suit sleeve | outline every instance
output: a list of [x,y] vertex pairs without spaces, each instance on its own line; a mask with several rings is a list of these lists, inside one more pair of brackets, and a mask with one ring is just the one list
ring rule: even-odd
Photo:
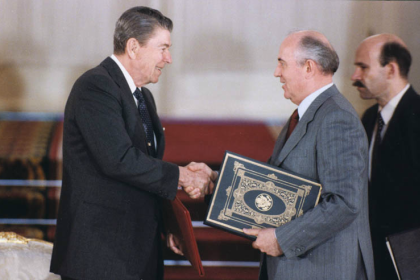
[[103,75],[97,75],[81,81],[74,97],[74,116],[76,124],[80,131],[91,157],[97,165],[99,170],[108,177],[125,183],[168,199],[173,199],[176,194],[179,176],[178,166],[150,157],[134,146],[127,132],[123,111],[121,91],[110,78]]
[[367,144],[364,130],[358,118],[350,113],[339,110],[333,110],[326,114],[321,125],[316,138],[316,166],[320,182],[323,187],[320,203],[313,209],[302,216],[276,229],[276,234],[280,246],[286,257],[294,257],[302,254],[333,237],[355,220],[361,210],[361,197],[363,188],[367,187]]

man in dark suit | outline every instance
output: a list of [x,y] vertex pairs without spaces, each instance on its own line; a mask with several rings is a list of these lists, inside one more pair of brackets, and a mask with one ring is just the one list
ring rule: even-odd
[[370,221],[377,279],[398,279],[391,259],[386,246],[385,237],[391,234],[420,226],[420,209],[418,205],[420,194],[420,97],[408,82],[408,75],[411,62],[411,56],[404,42],[396,36],[391,34],[380,34],[365,39],[359,46],[356,53],[355,62],[356,69],[352,77],[362,99],[374,99],[378,102],[365,112],[362,119],[370,144],[370,174],[369,199]]
[[372,248],[368,220],[367,187],[368,182],[367,173],[367,141],[365,132],[357,114],[351,105],[340,93],[334,84],[332,78],[339,65],[338,56],[324,35],[313,31],[303,31],[290,34],[281,44],[278,57],[278,65],[274,74],[283,84],[284,96],[299,106],[279,135],[269,163],[320,182],[322,186],[322,191],[319,204],[301,216],[277,228],[257,229],[244,229],[245,233],[258,236],[252,246],[263,252],[260,279],[332,279],[336,280],[361,279],[374,280]]
[[193,172],[186,168],[162,161],[165,144],[164,135],[152,94],[144,85],[157,82],[165,65],[173,62],[170,54],[172,21],[158,11],[145,7],[136,7],[126,11],[117,22],[114,35],[114,54],[106,59],[98,66],[86,72],[76,81],[70,94],[65,108],[63,155],[63,181],[51,267],[51,271],[60,275],[65,279],[144,279],[150,280],[163,279],[163,263],[160,246],[162,227],[160,207],[162,199],[174,199],[179,185],[194,199],[208,193],[215,174],[202,163],[199,171]]

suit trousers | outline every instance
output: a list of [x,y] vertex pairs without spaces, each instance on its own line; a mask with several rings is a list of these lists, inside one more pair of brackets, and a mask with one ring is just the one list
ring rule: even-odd
[[160,235],[160,231],[158,230],[154,239],[152,248],[152,252],[149,258],[149,260],[145,270],[140,278],[142,280],[163,280],[163,271],[164,269],[162,253],[162,247]]
[[[163,276],[164,268],[163,262],[162,247],[160,235],[160,231],[158,230],[153,242],[152,252],[150,256],[147,264],[146,269],[143,273],[139,278],[139,280],[163,280]],[[77,279],[64,276],[60,276],[62,280],[79,280]]]

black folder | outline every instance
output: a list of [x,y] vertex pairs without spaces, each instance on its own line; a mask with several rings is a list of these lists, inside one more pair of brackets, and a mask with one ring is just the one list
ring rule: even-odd
[[257,237],[247,235],[243,232],[243,228],[276,228],[296,218],[317,205],[321,192],[322,186],[317,182],[286,170],[230,152],[226,151],[216,186],[212,196],[204,224],[215,227],[252,240]]
[[387,246],[393,260],[395,268],[400,279],[407,280],[416,279],[420,279],[420,228],[417,228],[394,234],[387,236]]

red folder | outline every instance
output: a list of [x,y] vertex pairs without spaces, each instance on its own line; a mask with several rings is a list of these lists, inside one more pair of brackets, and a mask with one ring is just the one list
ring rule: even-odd
[[173,201],[165,200],[163,203],[163,214],[165,226],[167,231],[168,231],[178,238],[180,245],[182,251],[191,264],[197,271],[201,277],[205,275],[200,256],[192,225],[190,213],[177,196]]

